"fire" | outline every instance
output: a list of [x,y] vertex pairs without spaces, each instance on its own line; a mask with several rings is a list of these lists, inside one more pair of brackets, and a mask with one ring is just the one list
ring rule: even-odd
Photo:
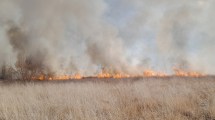
[[168,76],[164,73],[160,72],[156,72],[152,70],[146,70],[141,74],[128,74],[120,72],[116,72],[112,73],[107,71],[104,69],[102,69],[101,74],[100,72],[97,76],[97,78],[113,78],[118,79],[125,78],[140,77],[163,77]]
[[167,76],[165,73],[152,71],[153,70],[148,70],[144,71],[144,77],[163,77]]
[[[102,72],[94,76],[89,76],[92,78],[97,78],[101,79],[110,78],[117,79],[126,78],[143,77],[166,77],[171,76],[188,77],[200,77],[204,76],[203,74],[198,72],[186,71],[179,69],[174,69],[174,73],[175,72],[173,75],[169,75],[165,73],[161,72],[157,72],[152,70],[145,70],[142,75],[138,74],[138,75],[122,73],[121,72],[117,72],[113,73],[114,72],[100,71]],[[60,75],[50,76],[48,77],[44,75],[41,75],[37,77],[32,77],[33,80],[69,80],[74,79],[78,80],[83,79],[86,77],[90,77],[88,76],[82,76],[81,74],[77,73],[78,74],[70,75]]]
[[127,74],[117,73],[118,74],[114,74],[113,77],[114,78],[118,79],[121,78],[127,78],[131,77],[131,76]]
[[111,78],[113,76],[109,73],[101,73],[96,76],[99,78]]
[[197,72],[193,72],[187,71],[189,72],[178,69],[174,69],[175,73],[176,76],[185,77],[200,77],[205,76],[201,73]]
[[97,75],[97,78],[113,78],[117,79],[124,78],[129,78],[130,76],[131,75],[120,73],[113,73],[115,74],[107,73],[102,73],[104,72],[100,73]]

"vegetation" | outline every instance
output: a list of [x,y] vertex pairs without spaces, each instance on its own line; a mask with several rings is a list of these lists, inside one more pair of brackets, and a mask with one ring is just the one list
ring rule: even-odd
[[24,83],[6,83],[4,82],[0,83],[0,120],[157,120],[209,120],[215,120],[215,82],[213,78],[162,78],[147,78],[149,79],[133,80],[127,80],[104,82],[106,81],[91,81],[63,82],[59,81],[55,82],[31,82],[23,84]]

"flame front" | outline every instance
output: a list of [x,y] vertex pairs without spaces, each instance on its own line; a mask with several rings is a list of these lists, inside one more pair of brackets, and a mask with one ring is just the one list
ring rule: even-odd
[[178,69],[174,69],[175,73],[176,76],[187,77],[199,77],[204,76],[202,73],[189,71],[185,71]]
[[[145,70],[142,75],[128,74],[119,72],[111,73],[113,72],[102,71],[98,74],[94,76],[91,76],[89,77],[102,79],[109,78],[117,79],[126,78],[143,77],[167,77],[171,76],[186,77],[200,77],[205,76],[202,73],[189,71],[184,71],[180,69],[174,69],[174,73],[173,75],[169,75],[163,72],[158,72],[151,70]],[[78,73],[77,74],[71,75],[60,75],[50,76],[48,77],[44,75],[41,75],[37,77],[32,77],[33,80],[69,80],[74,79],[78,80],[83,79],[90,76],[84,76]]]
[[160,72],[156,72],[152,70],[148,70],[144,71],[144,76],[147,77],[163,77],[168,76],[164,73]]
[[117,79],[124,78],[129,78],[130,76],[131,75],[120,73],[113,73],[115,74],[107,73],[99,73],[97,76],[97,78],[113,78]]

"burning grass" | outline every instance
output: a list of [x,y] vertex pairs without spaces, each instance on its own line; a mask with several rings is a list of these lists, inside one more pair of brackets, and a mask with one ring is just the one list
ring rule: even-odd
[[101,69],[99,73],[94,73],[93,75],[89,76],[87,76],[78,72],[74,74],[60,74],[53,72],[52,73],[49,69],[48,71],[43,69],[38,66],[36,66],[32,67],[31,63],[30,65],[25,62],[19,62],[21,63],[17,64],[17,68],[15,68],[8,66],[4,66],[0,72],[0,78],[14,80],[21,80],[25,81],[36,80],[69,80],[73,79],[78,80],[82,80],[86,78],[93,78],[98,79],[96,78],[103,79],[108,79],[112,78],[116,79],[133,78],[140,78],[149,77],[147,78],[154,77],[170,77],[174,76],[183,77],[195,77],[197,78],[206,76],[206,75],[200,72],[199,72],[188,70],[179,69],[175,68],[173,69],[174,73],[170,74],[168,74],[164,72],[158,72],[153,70],[149,70],[139,71],[139,72],[135,74],[127,73],[122,72],[111,69],[105,68],[105,67]]
[[173,77],[165,78],[159,77],[161,78],[146,78],[117,80],[112,79],[110,80],[93,80],[77,81],[70,81],[28,82],[24,84],[20,83],[9,83],[11,84],[0,83],[0,119],[5,120],[17,119],[18,120],[45,120],[43,119],[52,120],[126,120],[152,120],[156,119],[171,120],[181,120],[194,119],[211,120],[215,119],[215,82],[213,77],[192,78],[182,77]]
[[107,71],[101,71],[99,74],[91,76],[85,76],[78,73],[79,74],[69,75],[53,75],[51,76],[44,74],[39,75],[30,77],[29,79],[32,80],[72,80],[70,79],[77,80],[82,80],[86,78],[104,79],[113,79],[111,78],[115,79],[136,78],[142,78],[149,77],[147,78],[156,77],[172,77],[176,76],[181,77],[193,77],[197,78],[204,77],[205,75],[201,73],[197,72],[188,71],[184,71],[180,69],[174,69],[175,73],[171,75],[169,75],[163,72],[158,72],[151,70],[146,70],[141,74],[130,74],[119,72],[114,72],[114,73]]

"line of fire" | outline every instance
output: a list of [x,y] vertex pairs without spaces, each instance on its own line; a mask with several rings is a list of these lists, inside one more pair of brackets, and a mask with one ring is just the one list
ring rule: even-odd
[[11,67],[5,67],[7,66],[2,67],[1,73],[0,75],[2,79],[13,79],[32,80],[80,80],[89,78],[104,79],[110,79],[108,78],[115,79],[134,78],[148,78],[153,77],[162,78],[175,76],[178,77],[191,77],[196,78],[208,76],[200,72],[186,70],[175,68],[174,67],[172,71],[175,71],[171,74],[170,74],[163,72],[159,72],[151,69],[145,70],[140,74],[131,74],[123,72],[115,71],[104,67],[96,73],[93,75],[85,75],[78,72],[77,72],[73,74],[58,74],[50,72],[47,72],[47,70],[43,70],[43,68],[30,65],[26,64],[26,61],[25,64],[17,64],[15,69]]
[[163,72],[159,72],[151,70],[145,70],[142,74],[136,75],[128,74],[119,72],[113,73],[105,71],[101,71],[101,72],[95,75],[91,76],[86,76],[82,75],[79,73],[77,73],[73,75],[59,75],[48,76],[46,75],[34,76],[30,79],[35,80],[72,80],[70,79],[76,80],[80,80],[88,78],[106,79],[112,78],[115,79],[131,78],[135,78],[156,77],[161,77],[161,78],[174,76],[181,77],[192,77],[197,78],[207,76],[203,74],[198,72],[189,71],[185,71],[178,69],[174,69],[174,74],[170,75]]

